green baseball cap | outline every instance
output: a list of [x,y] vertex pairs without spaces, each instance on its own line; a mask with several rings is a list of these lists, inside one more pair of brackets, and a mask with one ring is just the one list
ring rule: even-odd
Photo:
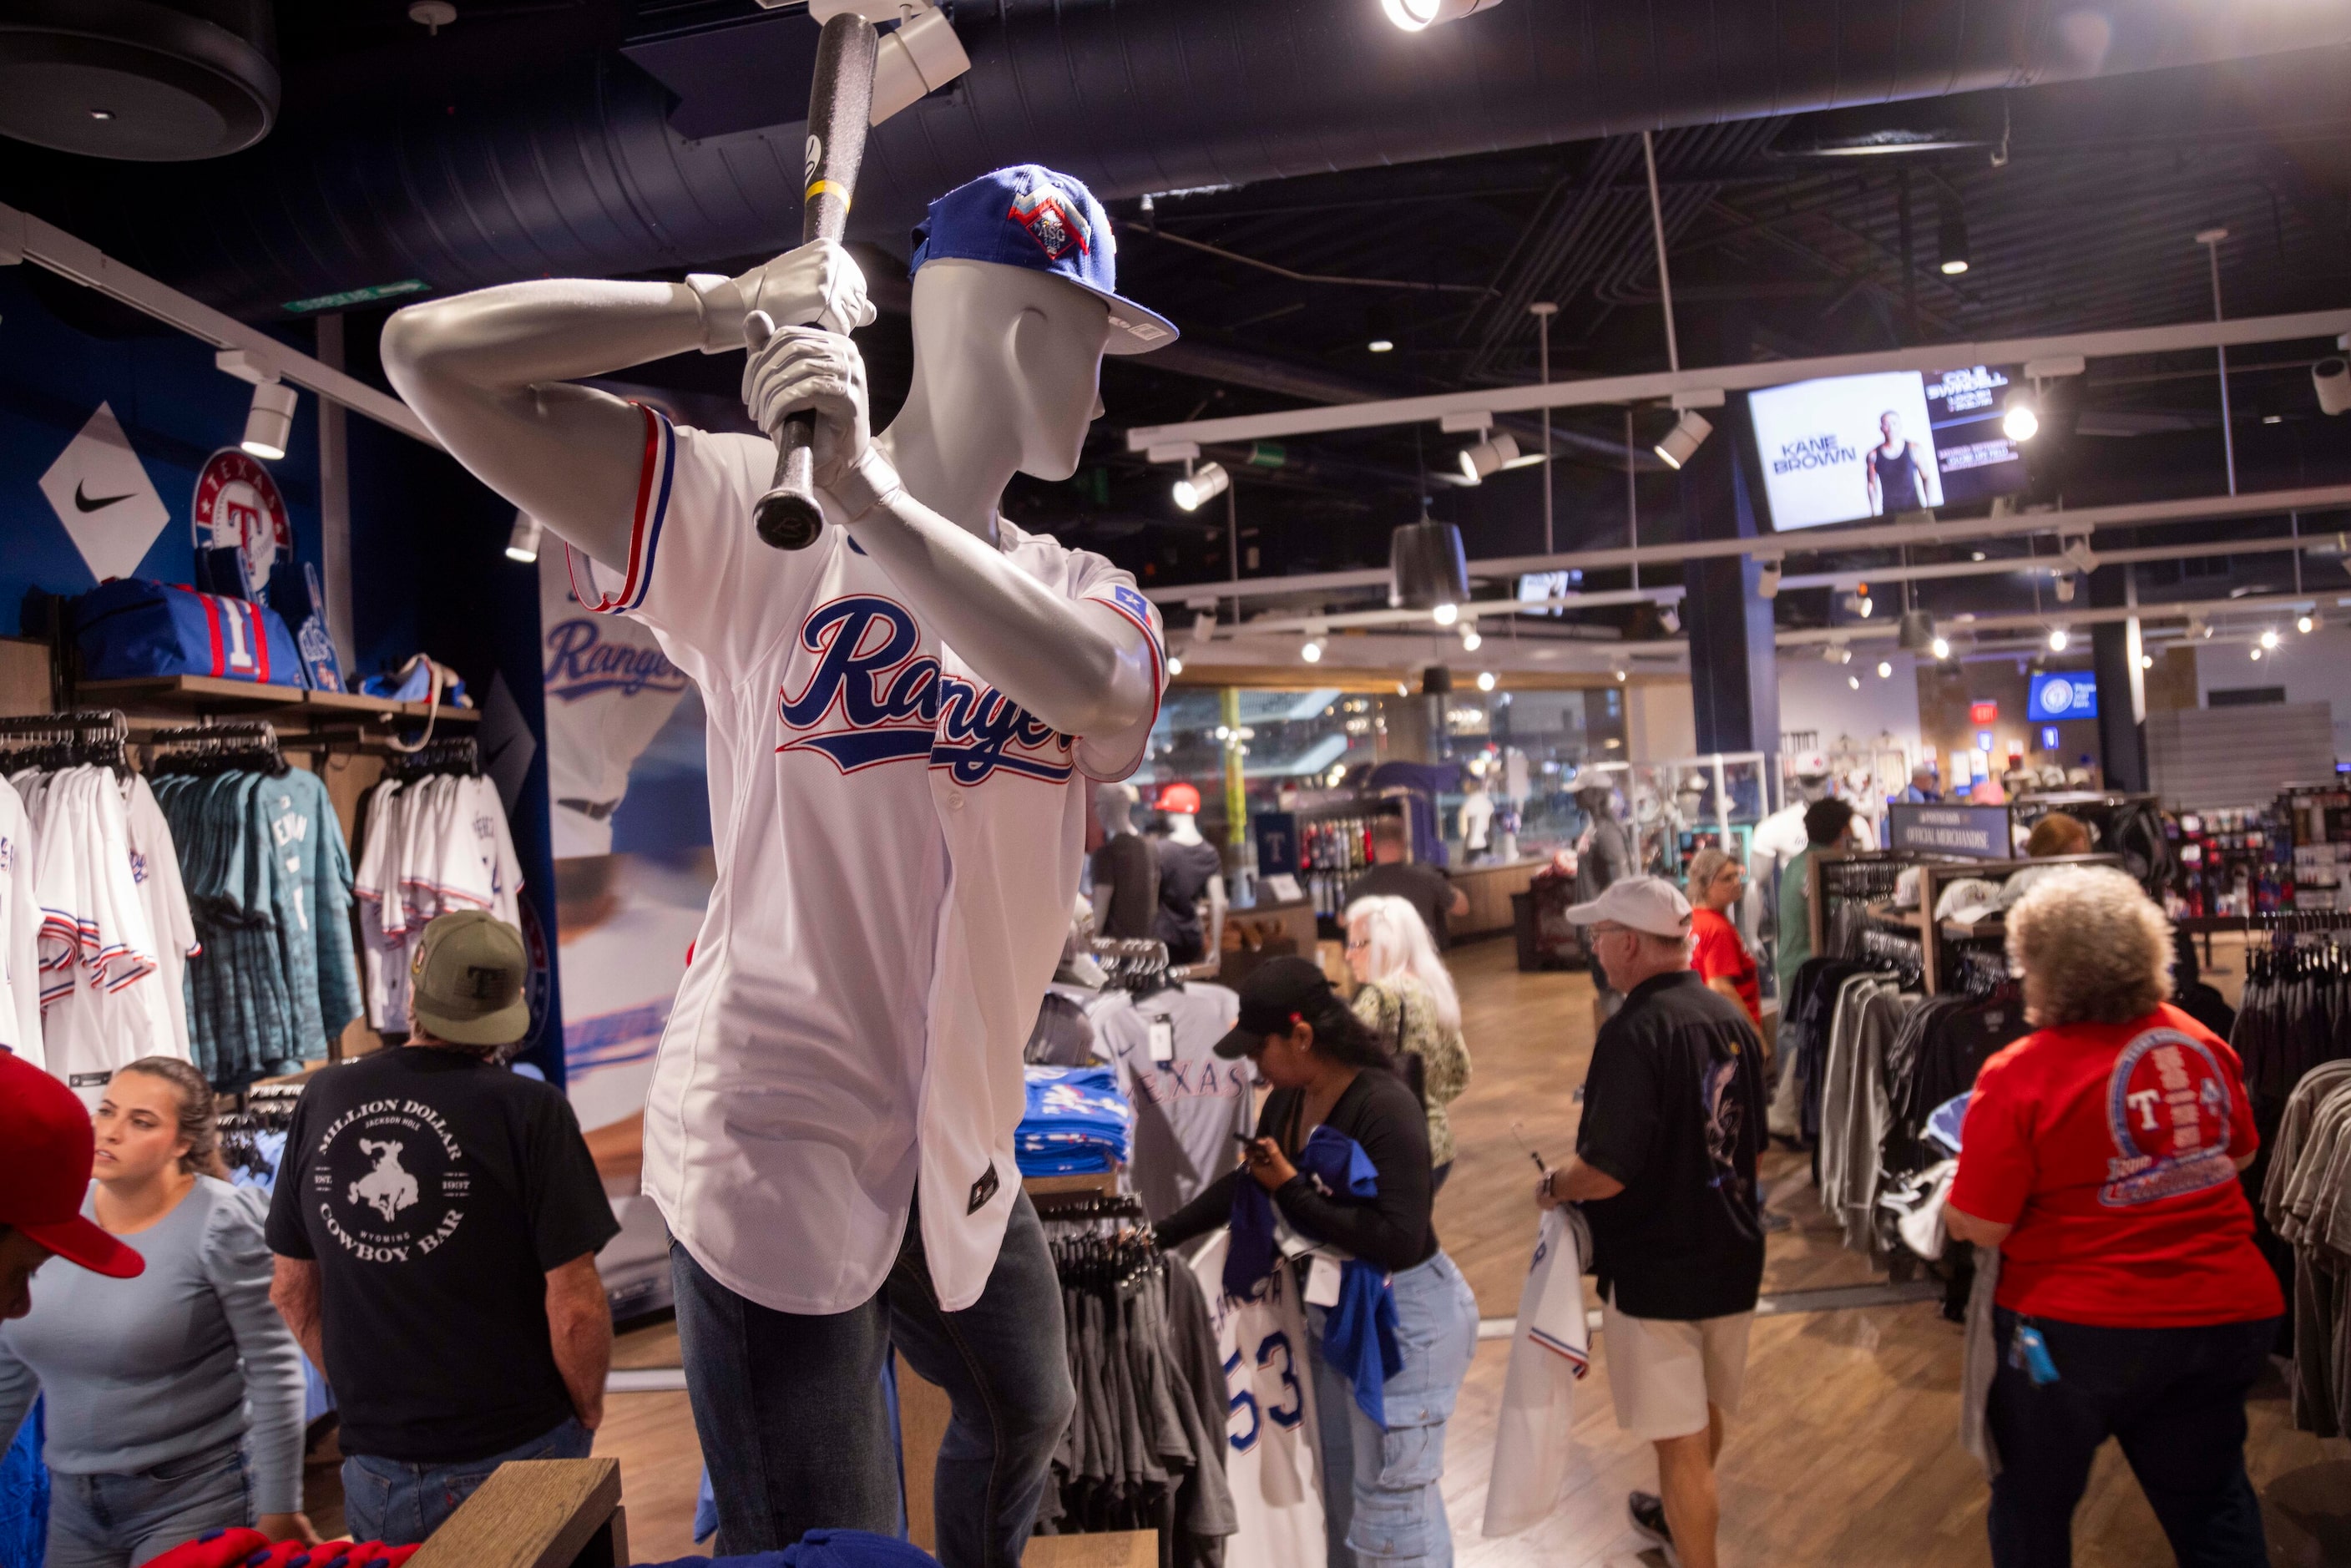
[[528,960],[518,929],[485,911],[469,910],[443,915],[427,924],[412,959],[411,1010],[417,1022],[437,1038],[457,1044],[492,1047],[520,1040],[529,1026],[529,1005],[525,991]]

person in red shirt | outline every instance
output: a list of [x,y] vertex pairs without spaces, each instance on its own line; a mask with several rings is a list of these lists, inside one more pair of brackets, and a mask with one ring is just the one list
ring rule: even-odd
[[1692,859],[1687,874],[1688,897],[1693,908],[1691,967],[1709,988],[1740,1005],[1760,1030],[1762,1019],[1757,963],[1729,913],[1742,896],[1745,885],[1741,862],[1720,848],[1700,850]]
[[2124,873],[2102,868],[2053,872],[2008,912],[2006,946],[2037,1031],[1994,1055],[1980,1071],[1962,1123],[1960,1159],[1945,1215],[1951,1235],[2001,1252],[1994,1329],[1999,1355],[1986,1414],[1999,1464],[1987,1522],[1995,1568],[2069,1563],[2071,1520],[2099,1445],[2115,1436],[2182,1563],[2258,1566],[2268,1562],[2258,1501],[2243,1464],[2246,1392],[2262,1371],[2284,1307],[2275,1277],[2253,1244],[2254,1216],[2238,1179],[2258,1145],[2238,1059],[2228,1045],[2168,1002],[2171,941],[2168,921]]

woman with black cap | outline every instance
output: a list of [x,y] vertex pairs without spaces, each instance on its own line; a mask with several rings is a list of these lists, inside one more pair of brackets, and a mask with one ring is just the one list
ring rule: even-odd
[[[1303,1269],[1322,1459],[1330,1565],[1444,1563],[1452,1558],[1441,1483],[1444,1430],[1474,1351],[1478,1322],[1475,1298],[1434,1234],[1426,1113],[1387,1055],[1311,960],[1283,956],[1260,966],[1240,987],[1239,1021],[1214,1049],[1224,1059],[1248,1056],[1271,1091],[1239,1164],[1157,1228],[1163,1245],[1173,1248],[1225,1224],[1235,1225],[1231,1256]],[[1329,1285],[1330,1265],[1283,1263],[1275,1246],[1273,1211],[1323,1257],[1339,1260],[1339,1284]],[[1236,1290],[1234,1263],[1228,1261],[1227,1290]]]

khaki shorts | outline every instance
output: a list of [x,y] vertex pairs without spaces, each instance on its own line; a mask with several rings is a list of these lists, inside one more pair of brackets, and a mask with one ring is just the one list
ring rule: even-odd
[[1708,1405],[1719,1407],[1726,1416],[1738,1412],[1743,1385],[1753,1312],[1696,1321],[1643,1319],[1618,1312],[1611,1292],[1603,1303],[1602,1334],[1617,1425],[1640,1438],[1652,1442],[1705,1432],[1709,1426]]

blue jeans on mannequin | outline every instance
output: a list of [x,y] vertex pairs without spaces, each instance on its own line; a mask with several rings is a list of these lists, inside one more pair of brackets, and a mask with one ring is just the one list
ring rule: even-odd
[[1446,1427],[1475,1351],[1479,1312],[1473,1294],[1453,1261],[1441,1249],[1426,1262],[1392,1277],[1404,1367],[1383,1386],[1388,1427],[1384,1432],[1364,1414],[1344,1375],[1322,1357],[1324,1309],[1309,1307],[1309,1334],[1324,1482],[1328,1568],[1449,1568],[1454,1554],[1441,1488]]
[[214,1531],[252,1524],[255,1515],[248,1466],[238,1440],[135,1474],[51,1474],[51,1498],[45,1560],[47,1568],[120,1568],[139,1564],[172,1548]]
[[935,1492],[936,1554],[946,1568],[1008,1568],[1019,1563],[1049,1478],[1050,1460],[1073,1413],[1059,1279],[1035,1211],[1026,1195],[1018,1196],[997,1262],[978,1302],[960,1312],[943,1312],[931,1285],[918,1223],[919,1193],[898,1257],[882,1290],[861,1308],[820,1317],[776,1312],[742,1298],[710,1277],[680,1245],[671,1247],[677,1321],[695,1424],[718,1506],[717,1556],[783,1550],[811,1528],[851,1528],[895,1534],[900,1514],[899,1477],[880,1377],[893,1343],[914,1370],[948,1393],[954,1413],[938,1458]]

